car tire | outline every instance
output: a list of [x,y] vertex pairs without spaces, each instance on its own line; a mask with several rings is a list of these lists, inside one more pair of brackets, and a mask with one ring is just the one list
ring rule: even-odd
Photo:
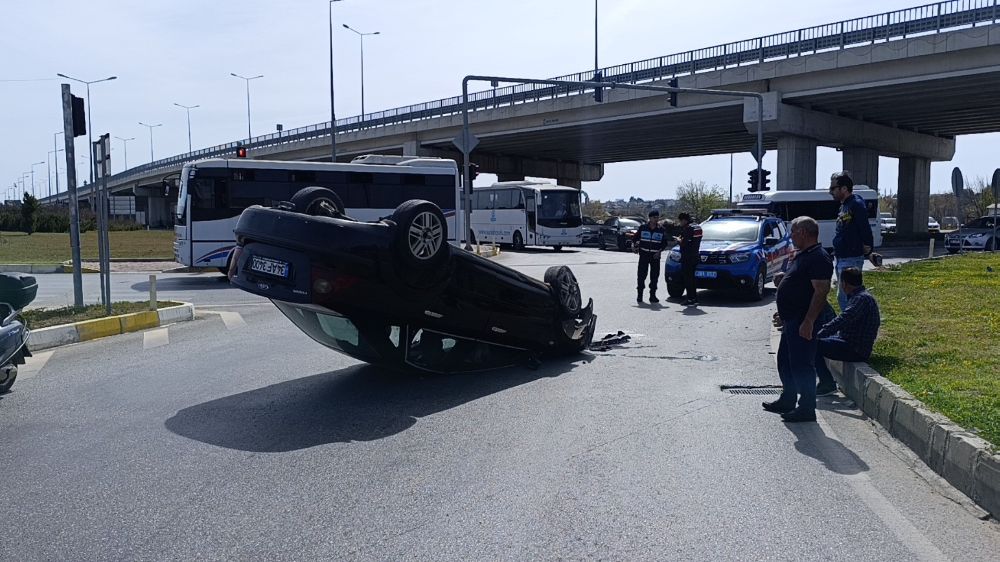
[[437,205],[424,200],[409,200],[398,206],[390,218],[396,225],[394,245],[395,253],[402,265],[403,270],[424,272],[438,270],[448,258],[450,250],[448,240],[447,223],[443,213]]
[[680,298],[683,294],[685,290],[683,284],[667,283],[667,291],[668,295],[672,298]]
[[552,248],[557,252],[561,252],[563,248],[563,246],[561,245],[556,245]]
[[524,249],[525,247],[522,234],[518,231],[514,231],[512,239],[513,243],[513,249],[519,251]]
[[765,293],[764,286],[766,282],[766,271],[764,267],[761,267],[758,271],[754,279],[753,285],[749,289],[749,298],[754,301],[759,301],[763,299]]
[[620,234],[617,238],[617,246],[619,251],[626,251],[627,248],[626,243],[625,237],[621,235]]
[[568,266],[551,266],[546,271],[544,278],[545,283],[549,285],[556,300],[561,316],[566,319],[573,318],[580,312],[582,305],[582,298],[577,280]]
[[303,214],[339,218],[344,215],[344,205],[340,197],[334,192],[327,188],[314,186],[301,189],[292,196],[291,201],[295,211]]
[[986,251],[995,251],[996,247],[996,240],[992,237],[986,244],[984,247],[985,252]]
[[606,244],[603,236],[604,235],[600,236],[598,242],[598,246],[599,250],[606,250]]
[[9,392],[16,379],[18,371],[16,365],[8,365],[8,366],[0,368],[0,394]]

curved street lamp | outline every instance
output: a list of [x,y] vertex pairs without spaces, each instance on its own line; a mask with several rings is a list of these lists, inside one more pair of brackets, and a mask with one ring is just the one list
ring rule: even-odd
[[[112,76],[97,80],[87,81],[71,77],[61,73],[57,73],[57,76],[78,82],[86,85],[87,95],[87,109],[88,155],[93,148],[92,137],[93,128],[92,130],[91,116],[92,114],[90,100],[91,98],[89,88],[91,84],[114,80],[117,79],[117,76]],[[93,167],[91,167],[90,174],[90,182],[94,183],[94,172]]]
[[361,32],[343,23],[343,27],[353,32],[359,36],[360,40],[361,72],[361,119],[363,122],[365,113],[364,94],[364,37],[381,34],[378,32]]

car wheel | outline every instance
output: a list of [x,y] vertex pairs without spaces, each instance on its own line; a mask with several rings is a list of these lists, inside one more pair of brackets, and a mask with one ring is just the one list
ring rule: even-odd
[[683,295],[684,291],[684,287],[682,284],[668,283],[667,288],[668,295],[672,298],[679,298]]
[[563,247],[562,245],[556,245],[552,248],[557,252],[558,252],[562,251]]
[[765,290],[764,288],[766,281],[766,273],[765,268],[761,267],[758,271],[754,279],[753,285],[749,290],[749,295],[751,300],[758,301],[763,299]]
[[470,244],[475,245],[478,243],[474,232],[470,230],[469,236]]
[[302,189],[295,193],[290,200],[296,212],[316,216],[323,216],[337,218],[343,217],[344,211],[344,205],[340,197],[334,192],[328,188],[312,186]]
[[598,246],[600,250],[606,250],[606,244],[603,235],[599,237],[598,242]]
[[405,269],[433,270],[441,266],[449,254],[449,246],[447,240],[447,223],[441,210],[433,203],[422,200],[409,200],[398,206],[390,218],[397,226],[395,238],[395,250]]
[[987,251],[994,251],[996,248],[996,242],[994,238],[991,238],[987,243],[984,248]]
[[523,250],[525,246],[522,235],[521,235],[520,231],[515,231],[512,238],[513,242],[513,249],[518,250]]
[[561,315],[565,318],[571,318],[579,314],[582,304],[582,298],[578,283],[570,268],[566,266],[552,266],[547,269],[544,280],[551,288],[556,299]]
[[619,235],[617,239],[617,246],[619,251],[625,251],[626,249],[626,242],[624,236]]
[[14,383],[15,382],[18,370],[15,365],[13,364],[0,368],[0,394],[8,392]]

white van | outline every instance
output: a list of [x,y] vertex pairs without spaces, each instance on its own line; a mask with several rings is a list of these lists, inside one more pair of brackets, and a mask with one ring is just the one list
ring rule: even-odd
[[[744,194],[737,208],[763,209],[783,219],[788,227],[793,219],[800,216],[810,216],[820,224],[820,243],[827,249],[832,248],[840,204],[832,198],[827,189],[759,192]],[[861,196],[865,200],[869,224],[872,230],[874,246],[881,247],[882,235],[879,222],[878,199],[878,192],[862,185],[854,187],[853,193]]]

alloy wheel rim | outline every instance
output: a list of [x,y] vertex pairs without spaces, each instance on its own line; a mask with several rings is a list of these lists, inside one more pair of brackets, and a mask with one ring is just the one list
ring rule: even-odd
[[430,259],[437,253],[443,242],[443,226],[439,218],[433,213],[428,210],[417,215],[411,224],[408,234],[408,241],[411,254],[415,257],[422,260]]

